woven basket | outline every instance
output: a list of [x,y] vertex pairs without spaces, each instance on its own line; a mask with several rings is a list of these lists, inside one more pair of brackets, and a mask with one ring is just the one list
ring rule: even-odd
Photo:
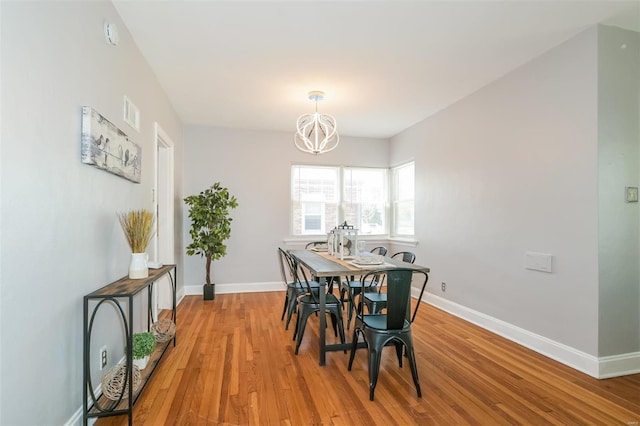
[[[104,396],[111,400],[117,401],[123,393],[124,386],[129,384],[124,381],[127,373],[127,369],[126,364],[118,364],[111,369],[103,376],[102,383],[102,391]],[[133,392],[135,393],[140,386],[141,378],[140,369],[135,365],[133,365],[132,373],[133,375]],[[128,389],[127,389],[121,399],[128,399]]]
[[151,331],[154,335],[158,343],[166,342],[170,340],[175,336],[176,328],[174,322],[170,319],[165,318],[157,321],[151,327]]

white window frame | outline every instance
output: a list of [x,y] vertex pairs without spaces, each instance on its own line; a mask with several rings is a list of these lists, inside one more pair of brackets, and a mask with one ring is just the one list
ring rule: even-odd
[[[413,238],[415,235],[415,162],[411,161],[391,168],[390,179],[390,214],[391,218],[390,235],[392,238],[397,237],[409,237]],[[405,203],[407,202],[411,202],[413,206],[413,228],[411,233],[404,233],[398,232],[398,226],[399,222],[398,215],[398,210],[397,206],[401,203]],[[414,190],[412,193],[410,198],[405,198],[401,199],[399,196],[400,193],[399,188],[400,182],[398,181],[401,170],[408,167],[413,167],[413,180]]]
[[[363,167],[339,166],[313,165],[305,164],[292,164],[290,175],[290,230],[292,237],[325,236],[329,230],[325,228],[331,224],[326,224],[326,200],[300,199],[295,199],[294,194],[297,189],[294,184],[294,173],[297,168],[324,168],[338,171],[337,182],[337,190],[336,194],[338,198],[336,202],[337,209],[336,214],[337,221],[332,227],[345,221],[346,202],[345,201],[345,172],[351,170],[365,170],[367,169],[384,171],[384,200],[383,213],[385,216],[383,233],[379,234],[366,234],[367,237],[378,238],[388,238],[391,220],[390,216],[389,201],[390,192],[389,183],[389,168]],[[321,227],[321,231],[305,229],[305,202],[321,202],[323,207],[321,211],[322,218]],[[296,205],[300,204],[300,212],[296,212]],[[295,221],[302,220],[300,227]],[[300,233],[295,232],[299,227]]]

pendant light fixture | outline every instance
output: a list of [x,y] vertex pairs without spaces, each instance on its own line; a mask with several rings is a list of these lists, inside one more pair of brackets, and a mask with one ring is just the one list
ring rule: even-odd
[[330,115],[318,113],[317,103],[324,99],[324,92],[318,91],[313,91],[308,94],[310,100],[315,101],[316,106],[316,110],[314,114],[304,114],[299,117],[297,121],[297,131],[294,138],[296,147],[301,151],[313,154],[322,154],[330,151],[336,148],[339,142],[339,136],[337,132],[337,124],[335,118]]

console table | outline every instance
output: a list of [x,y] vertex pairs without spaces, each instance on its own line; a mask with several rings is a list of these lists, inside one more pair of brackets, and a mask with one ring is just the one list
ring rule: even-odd
[[[152,319],[152,292],[154,283],[166,275],[171,283],[172,301],[171,320],[176,321],[176,299],[177,269],[176,265],[166,265],[158,269],[149,269],[149,277],[141,279],[131,279],[125,277],[84,296],[83,349],[83,424],[87,426],[89,418],[128,414],[129,425],[132,425],[133,413],[133,407],[172,340],[176,345],[176,337],[166,342],[158,342],[146,368],[141,371],[141,380],[137,390],[133,391],[133,356],[132,352],[133,322],[134,315],[133,300],[135,295],[147,290],[147,332],[150,328]],[[91,335],[97,311],[105,304],[114,305],[122,320],[122,326],[125,337],[126,381],[126,389],[122,390],[120,399],[115,401],[102,396],[96,396],[94,384],[91,377],[90,364]]]

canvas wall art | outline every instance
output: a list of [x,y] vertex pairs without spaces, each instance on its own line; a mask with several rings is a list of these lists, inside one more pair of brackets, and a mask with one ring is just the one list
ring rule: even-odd
[[127,179],[136,183],[140,183],[141,177],[141,147],[129,140],[126,134],[91,107],[84,106],[82,110],[82,128],[81,157],[82,163],[91,165]]

